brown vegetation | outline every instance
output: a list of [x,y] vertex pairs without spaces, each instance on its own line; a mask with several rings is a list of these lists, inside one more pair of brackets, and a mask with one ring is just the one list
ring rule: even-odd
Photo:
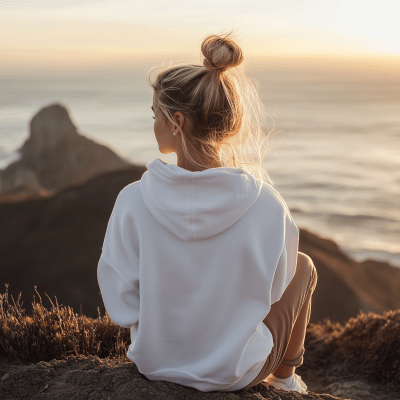
[[307,359],[308,365],[318,369],[328,370],[333,364],[342,375],[358,375],[370,382],[382,384],[400,393],[400,310],[384,312],[382,316],[371,312],[367,314],[361,312],[356,318],[351,318],[344,326],[326,319],[323,324],[309,324],[306,336],[306,349],[310,350]]
[[[87,317],[81,313],[74,313],[71,307],[59,306],[57,300],[48,299],[52,307],[48,309],[44,306],[40,295],[37,291],[38,301],[33,300],[31,313],[27,314],[20,304],[20,299],[14,300],[6,288],[5,293],[0,295],[0,360],[6,358],[12,364],[13,360],[23,365],[27,363],[39,363],[34,367],[29,369],[30,373],[39,368],[39,376],[44,368],[52,368],[56,360],[65,360],[64,364],[56,364],[61,368],[83,368],[81,364],[96,364],[99,373],[106,370],[111,374],[121,372],[134,374],[136,383],[146,385],[162,385],[166,382],[155,383],[148,381],[126,357],[127,348],[130,343],[129,329],[119,327],[112,322],[107,314],[101,315],[99,310],[97,319]],[[400,310],[386,312],[382,315],[360,313],[356,318],[352,318],[344,325],[325,319],[322,324],[308,324],[305,344],[306,350],[304,363],[297,371],[307,383],[310,390],[328,393],[339,394],[344,392],[336,383],[345,387],[346,382],[353,382],[358,388],[347,387],[344,393],[366,391],[373,397],[362,397],[383,399],[400,397],[400,346],[398,340],[400,333]],[[264,399],[274,398],[272,388],[265,394],[260,383],[253,389],[263,393]],[[251,390],[230,398],[253,398]],[[299,398],[293,393],[289,393],[280,399]],[[315,396],[310,398],[332,398]],[[112,369],[121,366],[116,372]],[[228,398],[224,393],[221,398]]]
[[51,306],[50,310],[43,306],[41,297],[36,290],[40,302],[33,301],[32,306],[32,311],[30,315],[26,314],[20,303],[20,298],[10,301],[7,286],[5,294],[0,295],[0,354],[6,355],[21,362],[28,362],[49,361],[53,359],[62,359],[72,355],[95,355],[101,358],[125,356],[130,338],[129,329],[119,327],[112,322],[107,314],[101,317],[100,311],[97,319],[89,318],[82,314],[76,314],[71,307],[59,306],[56,298],[55,300],[56,305],[49,299]]

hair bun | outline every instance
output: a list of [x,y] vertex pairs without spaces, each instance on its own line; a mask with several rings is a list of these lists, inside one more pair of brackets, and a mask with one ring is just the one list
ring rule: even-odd
[[202,53],[204,56],[203,64],[206,69],[222,72],[230,68],[235,67],[242,63],[244,58],[240,48],[233,40],[226,36],[210,35],[203,42],[201,48]]

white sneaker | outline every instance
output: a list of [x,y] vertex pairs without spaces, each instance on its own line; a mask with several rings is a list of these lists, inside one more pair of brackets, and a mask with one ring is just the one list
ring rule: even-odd
[[283,382],[282,381],[281,383],[282,379],[277,378],[272,374],[271,373],[268,377],[263,380],[263,381],[276,388],[281,389],[288,391],[295,391],[303,394],[307,394],[307,386],[302,380],[300,375],[294,374],[292,385],[291,387],[287,386],[288,385]]

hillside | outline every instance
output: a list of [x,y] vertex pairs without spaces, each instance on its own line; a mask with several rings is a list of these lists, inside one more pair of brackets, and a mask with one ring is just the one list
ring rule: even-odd
[[[4,284],[9,283],[9,292],[16,298],[21,291],[24,303],[29,306],[34,296],[34,284],[38,287],[39,293],[46,293],[52,298],[56,295],[59,303],[73,307],[77,311],[81,310],[90,317],[97,317],[97,306],[104,312],[98,286],[96,272],[109,217],[118,193],[127,185],[140,179],[146,168],[142,166],[133,166],[127,169],[110,172],[91,179],[84,184],[68,187],[50,197],[16,202],[0,202],[0,263],[1,267],[0,288],[4,288]],[[335,242],[301,228],[300,239],[300,251],[304,252],[312,258],[318,271],[318,284],[313,296],[311,322],[317,322],[329,317],[332,321],[343,322],[357,315],[360,310],[364,312],[379,312],[400,308],[400,270],[380,262],[370,262],[359,263],[351,259],[341,252]]]

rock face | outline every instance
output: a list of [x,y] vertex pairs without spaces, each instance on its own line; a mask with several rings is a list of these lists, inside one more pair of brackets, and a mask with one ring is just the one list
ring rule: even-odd
[[45,196],[53,194],[63,188],[73,185],[82,183],[95,176],[110,171],[126,168],[133,165],[121,158],[110,149],[79,134],[76,127],[70,119],[67,109],[59,103],[42,108],[33,118],[30,124],[30,136],[19,150],[21,158],[0,172],[0,194],[8,193],[8,199],[19,200],[18,193],[27,188],[30,195]]
[[8,372],[3,374],[0,368],[0,398],[4,400],[14,400],[22,398],[58,400],[83,399],[148,400],[182,400],[186,399],[199,400],[238,400],[242,399],[253,400],[299,400],[303,399],[314,400],[341,400],[343,397],[335,397],[328,394],[319,394],[311,392],[305,395],[295,392],[280,390],[261,383],[246,391],[240,392],[201,392],[196,389],[165,381],[150,381],[140,373],[135,365],[127,359],[117,359],[109,360],[96,357],[71,356],[64,360],[56,360],[23,366],[17,365],[4,364]]
[[353,400],[392,400],[399,399],[400,392],[387,389],[384,385],[368,383],[362,376],[350,376],[346,378],[336,376],[334,367],[327,371],[325,378],[317,377],[310,368],[306,378],[304,372],[297,371],[308,385],[307,394],[301,394],[296,392],[277,389],[263,382],[245,391],[240,392],[201,392],[196,389],[165,381],[151,381],[141,374],[134,363],[126,358],[108,359],[101,359],[95,356],[79,356],[70,356],[64,360],[54,360],[26,365],[10,360],[0,360],[0,399],[5,400],[15,400],[23,398],[57,400],[84,399],[125,400],[182,400],[186,399],[197,400]]

